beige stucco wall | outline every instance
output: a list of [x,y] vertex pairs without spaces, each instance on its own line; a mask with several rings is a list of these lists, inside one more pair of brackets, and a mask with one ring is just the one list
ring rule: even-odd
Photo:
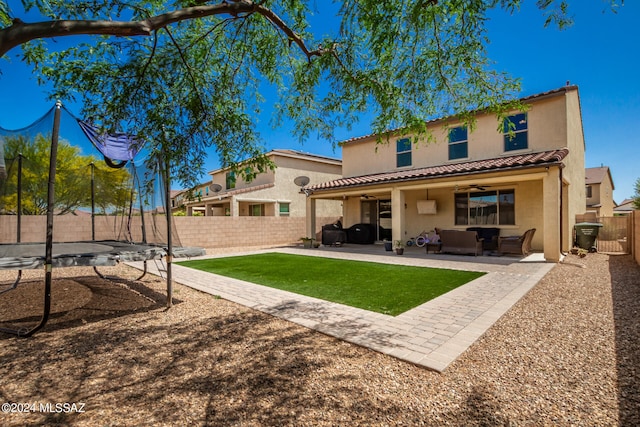
[[562,171],[562,177],[563,181],[567,186],[567,197],[563,198],[563,202],[566,206],[566,216],[563,217],[563,250],[567,251],[571,249],[573,239],[572,235],[576,214],[580,214],[584,213],[586,204],[585,183],[585,160],[584,156],[585,146],[580,105],[578,92],[574,90],[566,93],[567,123],[567,139],[569,154],[564,161],[566,166]]
[[[275,179],[275,171],[267,170],[262,173],[257,175],[253,181],[249,182],[244,181],[240,176],[237,175],[234,189],[241,189],[266,184],[273,183]],[[217,184],[221,186],[223,191],[227,190],[226,185],[226,180],[227,172],[223,170],[219,170],[211,174],[211,181],[213,184]]]
[[[455,193],[449,188],[428,190],[428,199],[437,201],[437,214],[418,214],[417,201],[427,199],[427,192],[423,190],[406,191],[405,196],[405,229],[403,233],[403,238],[414,237],[423,231],[430,231],[437,227],[443,229],[459,229],[463,230],[474,225],[455,225]],[[506,186],[492,186],[491,190],[514,189],[516,204],[516,225],[500,225],[495,227],[501,228],[501,236],[520,235],[530,228],[537,228],[531,247],[536,250],[543,250],[544,219],[540,212],[529,208],[530,204],[518,202],[524,200],[542,205],[542,180],[534,180]]]
[[[615,205],[613,199],[613,187],[612,183],[607,176],[600,184],[590,184],[592,188],[592,197],[586,197],[586,211],[592,211],[596,212],[597,216],[613,216]],[[590,208],[587,206],[600,204],[600,207],[596,208]]]
[[[468,158],[452,161],[448,160],[448,143],[446,126],[454,127],[461,123],[450,120],[439,120],[429,125],[431,140],[426,139],[415,145],[412,151],[412,165],[407,169],[500,157],[502,156],[557,149],[567,147],[574,150],[582,143],[581,153],[584,149],[577,89],[566,93],[562,92],[556,95],[532,101],[528,113],[528,149],[516,151],[504,152],[504,138],[502,133],[498,131],[499,123],[493,114],[482,114],[477,116],[476,128],[468,134]],[[345,177],[357,176],[380,172],[396,171],[396,140],[402,137],[391,138],[388,143],[377,144],[375,136],[343,144],[343,173]]]

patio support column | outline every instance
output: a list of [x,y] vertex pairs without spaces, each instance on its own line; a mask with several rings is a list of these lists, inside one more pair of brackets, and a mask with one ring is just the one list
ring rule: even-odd
[[232,217],[236,217],[240,216],[239,202],[237,201],[236,197],[232,197],[230,200],[230,216]]
[[397,188],[393,188],[391,192],[392,227],[392,240],[405,240],[405,218],[406,214],[405,201],[405,192]]
[[193,210],[192,206],[187,206],[186,209],[186,216],[193,216]]
[[316,227],[316,199],[310,197],[306,197],[306,212],[305,237],[310,237],[315,238],[316,232],[315,233]]
[[561,221],[561,209],[560,200],[561,192],[559,174],[559,167],[551,167],[548,171],[547,175],[543,180],[543,198],[542,202],[543,206],[543,228],[542,232],[544,249],[544,256],[547,261],[554,262],[559,262],[561,254],[560,252],[561,232],[560,219]]

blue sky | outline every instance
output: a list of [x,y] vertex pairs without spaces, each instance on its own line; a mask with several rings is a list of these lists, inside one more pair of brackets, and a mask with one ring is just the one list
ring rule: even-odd
[[[522,97],[562,87],[568,82],[579,86],[586,146],[585,167],[610,166],[615,187],[614,198],[617,203],[634,195],[634,183],[640,176],[640,133],[634,128],[640,114],[640,81],[638,69],[640,53],[640,4],[636,1],[626,1],[616,14],[607,9],[607,0],[571,1],[575,25],[561,32],[554,27],[543,28],[544,18],[536,8],[533,0],[525,0],[521,11],[513,15],[500,11],[492,12],[489,24],[489,54],[496,68],[522,79]],[[44,114],[53,104],[45,99],[45,89],[39,87],[28,69],[14,58],[10,63],[1,60],[0,92],[2,96],[0,104],[0,126],[11,129],[26,126]],[[286,125],[276,130],[269,128],[265,119],[263,128],[259,128],[268,149],[287,148],[340,158],[340,150],[333,151],[329,143],[312,138],[301,145],[289,133]],[[368,134],[370,129],[366,118],[350,131],[338,130],[337,134],[340,140]],[[209,170],[217,168],[216,158],[209,161]],[[13,56],[18,52],[14,50],[8,54]],[[66,105],[75,113],[73,106]]]

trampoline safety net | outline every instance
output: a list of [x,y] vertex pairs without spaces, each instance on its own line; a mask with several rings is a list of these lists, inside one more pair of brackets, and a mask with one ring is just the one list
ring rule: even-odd
[[[98,129],[79,119],[62,106],[60,116],[59,139],[57,152],[54,207],[54,227],[54,242],[109,240],[137,243],[166,244],[167,238],[165,191],[158,159],[149,159],[142,143],[126,135],[101,135]],[[55,106],[31,125],[21,129],[11,130],[0,127],[0,213],[2,220],[0,243],[27,242],[44,242],[44,219],[47,207],[47,181]],[[172,231],[173,246],[181,246],[178,234]],[[18,232],[17,213],[21,214],[22,231]]]

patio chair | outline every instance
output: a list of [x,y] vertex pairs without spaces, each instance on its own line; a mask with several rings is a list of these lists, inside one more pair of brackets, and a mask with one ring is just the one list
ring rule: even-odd
[[526,231],[520,236],[511,236],[499,237],[498,242],[498,252],[501,254],[511,254],[522,255],[524,256],[529,254],[531,250],[531,242],[536,229],[534,228]]

